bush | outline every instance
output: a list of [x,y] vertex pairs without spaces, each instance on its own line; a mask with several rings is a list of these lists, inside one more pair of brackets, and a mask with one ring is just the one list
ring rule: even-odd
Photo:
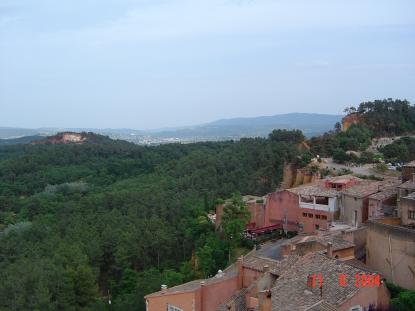
[[341,164],[346,162],[350,160],[350,156],[342,149],[340,148],[338,148],[334,151],[333,156],[333,160],[336,162]]
[[376,163],[375,169],[376,171],[381,172],[386,172],[388,169],[387,165],[384,163],[378,163],[377,165]]
[[392,310],[407,311],[411,311],[415,310],[415,291],[404,291],[398,294],[400,295],[396,298],[391,299],[391,302]]
[[415,291],[409,290],[407,290],[399,286],[392,283],[386,282],[386,285],[391,294],[391,309],[389,310],[396,311],[408,311],[415,310]]

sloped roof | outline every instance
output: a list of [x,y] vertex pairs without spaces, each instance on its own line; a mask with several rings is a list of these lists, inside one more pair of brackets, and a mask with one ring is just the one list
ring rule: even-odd
[[405,182],[398,187],[402,189],[415,190],[415,182],[410,180],[409,180]]
[[334,183],[346,183],[352,180],[359,181],[363,180],[362,179],[352,175],[348,174],[347,175],[343,175],[331,177],[327,178],[328,181]]
[[369,196],[370,199],[381,201],[388,199],[396,195],[397,195],[397,188],[395,187],[391,187],[381,190],[381,192],[378,192]]
[[307,311],[336,311],[337,309],[336,307],[323,300],[320,301],[312,306],[304,310]]
[[362,181],[342,191],[343,194],[352,196],[360,198],[366,197],[372,194],[379,192],[379,188],[383,185],[381,181],[363,180]]
[[344,263],[351,266],[358,268],[365,271],[373,273],[377,273],[377,271],[371,268],[361,261],[357,259],[350,259],[342,262]]
[[195,291],[200,288],[202,281],[206,284],[210,284],[220,282],[224,281],[223,280],[235,277],[237,273],[236,265],[234,264],[224,270],[224,274],[221,278],[214,277],[207,279],[201,279],[192,281],[172,287],[162,291],[155,292],[145,296],[145,298],[155,297],[158,296],[176,294],[176,293],[191,292]]
[[324,236],[310,235],[299,235],[286,241],[284,244],[298,244],[308,242],[317,242],[325,246],[327,246],[330,241],[332,243],[333,251],[349,248],[353,247],[356,245],[351,242],[343,239],[337,236],[331,234],[329,235]]
[[[308,254],[300,258],[277,279],[272,289],[272,310],[279,311],[304,310],[325,310],[323,309],[314,309],[320,304],[324,302],[325,306],[332,306],[337,307],[355,295],[360,289],[354,285],[354,278],[356,274],[367,274],[371,272],[328,257],[320,252]],[[307,286],[307,279],[309,275],[317,275],[322,274],[323,282],[322,292],[319,287],[311,288]],[[346,286],[343,287],[339,285],[339,274],[346,275],[347,281]]]
[[323,180],[322,180],[317,181],[317,182],[300,186],[293,188],[287,189],[287,191],[289,191],[297,195],[312,196],[336,197],[339,196],[339,192],[334,189],[330,188],[326,188]]
[[415,161],[410,161],[412,162],[409,162],[403,165],[405,167],[415,167]]
[[262,268],[267,265],[270,269],[274,269],[278,266],[279,262],[279,261],[264,257],[253,255],[254,256],[245,257],[243,261],[243,266],[247,268],[261,272],[265,269]]

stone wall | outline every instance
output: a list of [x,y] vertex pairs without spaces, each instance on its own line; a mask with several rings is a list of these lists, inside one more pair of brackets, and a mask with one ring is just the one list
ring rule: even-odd
[[415,224],[415,220],[410,218],[409,217],[409,211],[415,211],[415,199],[403,198],[402,197],[399,203],[400,214],[401,220],[403,225],[413,225]]
[[366,262],[369,267],[378,271],[389,281],[405,288],[411,289],[415,289],[415,230],[408,229],[403,227],[387,224],[388,223],[395,223],[397,219],[391,219],[391,221],[385,220],[382,223],[378,221],[369,221],[368,226],[366,252]]

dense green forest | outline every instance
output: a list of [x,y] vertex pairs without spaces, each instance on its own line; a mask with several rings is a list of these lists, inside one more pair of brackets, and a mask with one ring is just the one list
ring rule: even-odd
[[3,146],[0,151],[0,310],[106,310],[110,298],[113,310],[144,310],[143,295],[160,289],[160,284],[173,285],[199,277],[206,277],[225,267],[237,248],[244,245],[238,233],[243,229],[246,216],[239,196],[235,193],[231,204],[237,208],[230,208],[223,224],[223,233],[218,234],[207,217],[207,212],[213,209],[216,199],[230,197],[236,192],[262,195],[274,190],[281,181],[283,164],[287,162],[306,162],[310,154],[302,154],[297,148],[297,142],[304,138],[300,132],[275,131],[266,139],[242,139],[238,141],[162,145],[155,147],[142,147],[122,141],[115,141],[99,136],[91,136],[93,142],[80,145],[35,145]]

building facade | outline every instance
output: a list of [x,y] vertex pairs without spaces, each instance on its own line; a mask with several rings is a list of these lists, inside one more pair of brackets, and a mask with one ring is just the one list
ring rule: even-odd
[[[301,235],[291,239],[267,243],[258,250],[254,250],[245,256],[239,258],[236,263],[214,277],[206,280],[198,280],[170,288],[163,287],[161,291],[146,296],[147,311],[238,311],[256,310],[267,311],[277,310],[281,311],[304,310],[342,310],[346,311],[355,310],[365,310],[371,307],[387,307],[389,302],[389,293],[385,286],[380,280],[380,276],[367,268],[364,264],[357,263],[354,257],[353,244],[336,235],[317,236],[313,235]],[[355,286],[355,276],[366,275],[380,281],[376,286]],[[310,282],[310,277],[314,275],[321,275],[323,281],[320,286],[316,283]],[[340,274],[345,280],[344,284],[339,283]]]
[[384,218],[384,219],[369,221],[368,225],[366,249],[366,263],[372,268],[380,272],[385,276],[387,280],[400,286],[409,289],[415,289],[415,230],[402,226],[399,218]]

